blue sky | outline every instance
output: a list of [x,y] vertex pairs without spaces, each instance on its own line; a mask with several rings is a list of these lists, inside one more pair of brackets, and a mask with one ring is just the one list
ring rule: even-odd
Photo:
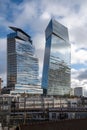
[[15,26],[21,28],[29,34],[31,35],[33,42],[33,43],[36,48],[36,55],[37,55],[39,59],[40,73],[40,77],[41,75],[43,65],[43,61],[45,42],[45,30],[47,25],[52,17],[68,28],[71,47],[71,62],[72,74],[71,79],[72,83],[72,87],[80,86],[85,87],[87,86],[87,0],[77,0],[51,0],[0,0],[0,77],[2,77],[4,81],[4,86],[6,83],[6,38],[7,34],[12,31],[7,27],[10,26]]

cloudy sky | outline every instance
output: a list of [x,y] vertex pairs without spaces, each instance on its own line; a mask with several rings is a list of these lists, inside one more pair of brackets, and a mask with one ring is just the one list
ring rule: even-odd
[[39,0],[0,0],[0,77],[2,77],[4,81],[4,85],[6,85],[6,38],[7,34],[12,31],[7,27],[10,26],[15,26],[21,28],[26,32],[32,37],[33,43],[36,48],[36,53],[39,59],[40,73],[40,77],[41,75],[43,63],[43,59],[45,43],[45,32],[44,34],[45,29],[51,18],[54,18],[62,24],[68,28],[69,34],[69,38],[71,46],[71,66],[72,74],[71,79],[72,83],[72,87],[81,86],[87,86],[87,0]]

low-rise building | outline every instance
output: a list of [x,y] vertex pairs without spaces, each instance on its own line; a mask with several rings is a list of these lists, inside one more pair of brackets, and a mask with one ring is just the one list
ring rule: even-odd
[[[33,97],[35,96],[29,97],[23,97],[19,95],[14,95],[16,96],[6,94],[4,95],[0,95],[0,122],[2,125],[3,126],[18,124],[26,122],[27,123],[31,122],[32,121],[51,120],[55,120],[71,118],[75,118],[76,113],[75,113],[76,111],[84,115],[83,112],[87,107],[86,103],[87,101],[86,97],[84,100],[84,97],[82,98],[79,97],[77,98],[72,97],[74,98],[52,97]],[[82,109],[82,113],[80,112]]]
[[84,96],[83,87],[77,87],[75,88],[74,89],[74,95],[78,97],[80,97]]

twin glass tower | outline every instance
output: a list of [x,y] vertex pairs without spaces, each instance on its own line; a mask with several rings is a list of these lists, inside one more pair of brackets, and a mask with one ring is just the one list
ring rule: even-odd
[[15,32],[8,34],[7,39],[7,85],[9,89],[10,87],[12,93],[23,93],[38,94],[42,94],[42,90],[40,85],[39,76],[39,70],[38,59],[34,54],[35,50],[33,44],[32,46],[32,42],[31,37],[22,30],[19,28],[13,27],[9,27]]
[[70,61],[71,57],[70,52],[71,54],[69,40],[68,36],[68,32],[67,28],[59,23],[53,19],[49,22],[49,23],[47,27],[45,32],[46,42],[45,48],[44,63],[43,68],[42,83],[42,87],[44,91],[44,94],[56,96],[57,95],[65,95],[69,94],[70,88],[70,83],[71,85],[70,78],[71,73],[70,65]]
[[[70,77],[71,73],[70,64],[70,58],[71,56],[69,40],[68,36],[68,32],[67,28],[62,25],[53,19],[49,22],[45,32],[46,42],[45,51],[43,68],[42,81],[42,85],[43,91],[45,95],[50,95],[55,96],[60,95],[69,94],[70,88]],[[16,93],[24,93],[22,92],[33,94],[42,94],[42,90],[40,86],[39,78],[38,77],[39,71],[38,62],[38,58],[35,57],[34,52],[35,50],[32,44],[31,37],[22,30],[18,28],[14,27],[9,27],[15,32],[8,34],[7,39],[7,86]]]

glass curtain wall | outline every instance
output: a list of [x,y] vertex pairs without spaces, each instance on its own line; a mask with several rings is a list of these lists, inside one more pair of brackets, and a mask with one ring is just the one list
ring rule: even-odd
[[43,70],[42,83],[42,87],[44,91],[44,93],[47,93],[47,95],[60,95],[69,94],[70,86],[70,77],[71,73],[70,64],[71,56],[70,51],[70,47],[68,35],[68,31],[67,28],[62,25],[53,19],[49,22],[49,23],[47,27],[45,32],[46,36],[46,43],[45,50],[44,61]]
[[57,36],[53,34],[52,35],[51,47],[50,56],[49,64],[48,77],[48,89],[47,91],[49,95],[61,95],[68,94],[70,89],[70,44],[65,41]]
[[7,41],[7,81],[8,87],[9,87],[13,90],[14,88],[15,92],[17,92],[24,93],[22,92],[35,93],[42,93],[42,90],[40,86],[39,73],[39,68],[38,59],[35,55],[35,49],[32,43],[30,36],[28,35],[20,29],[19,28],[11,27],[15,32],[16,33],[12,33],[8,34]]

